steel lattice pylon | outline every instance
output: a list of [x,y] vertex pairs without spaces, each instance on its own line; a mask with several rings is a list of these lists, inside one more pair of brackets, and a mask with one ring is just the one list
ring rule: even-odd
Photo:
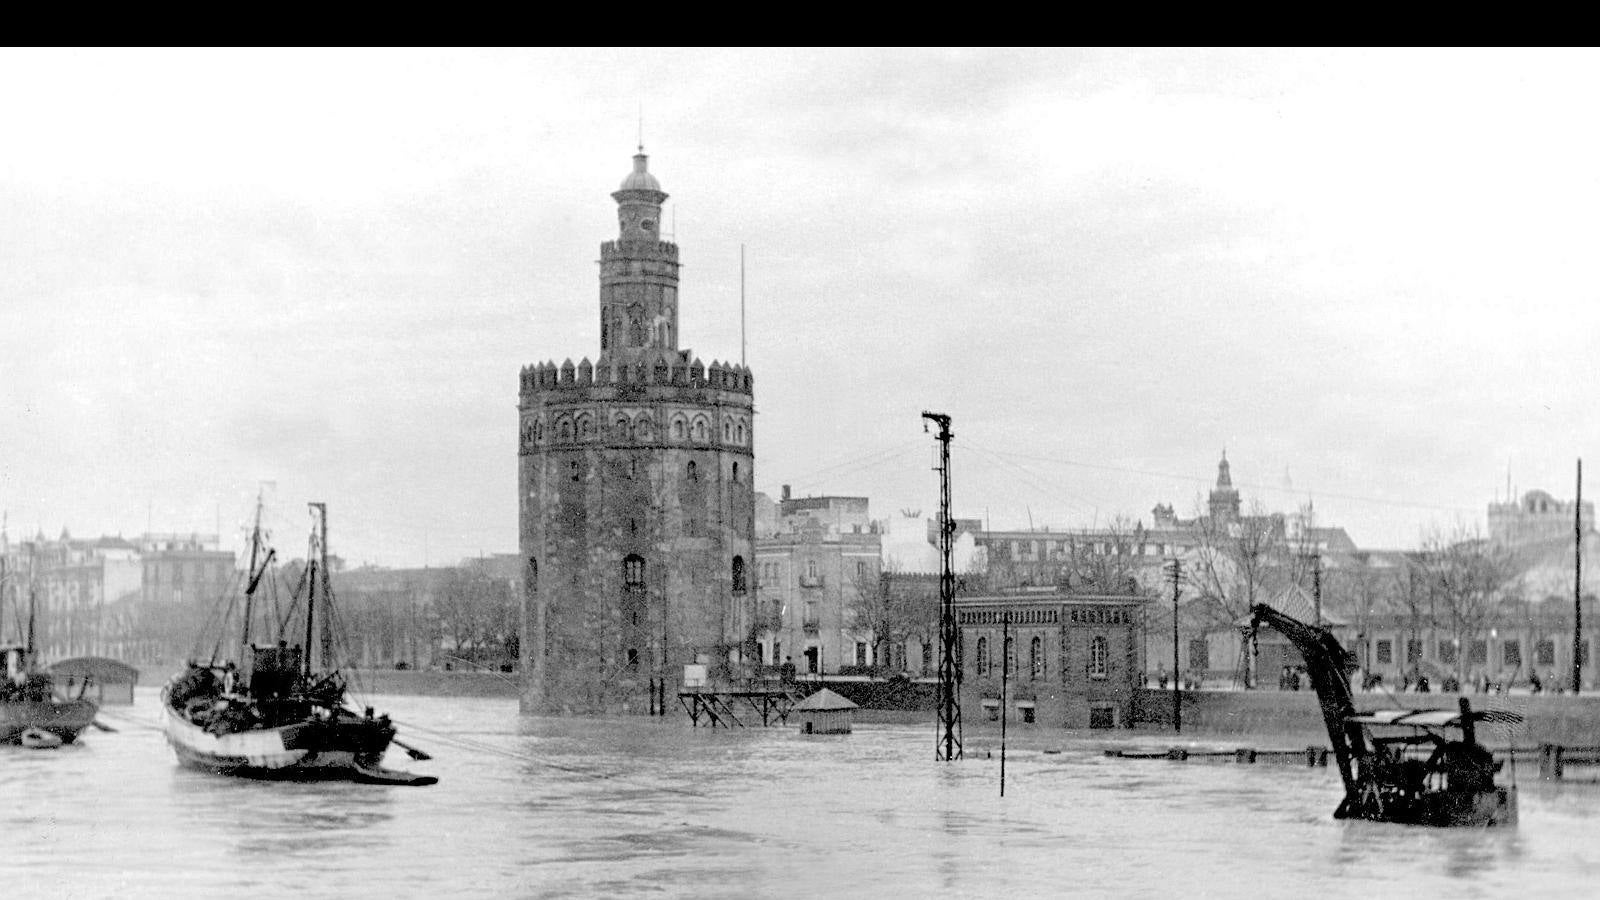
[[923,412],[922,417],[937,424],[939,428],[937,438],[940,448],[940,517],[939,542],[941,559],[940,580],[940,648],[936,758],[944,762],[962,758],[962,748],[957,657],[958,630],[954,610],[955,579],[952,568],[952,545],[955,527],[950,511],[950,416],[938,413]]

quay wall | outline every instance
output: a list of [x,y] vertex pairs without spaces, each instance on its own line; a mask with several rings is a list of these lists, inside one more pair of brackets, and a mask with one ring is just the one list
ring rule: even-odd
[[[1326,744],[1327,734],[1314,691],[1213,691],[1182,691],[1182,716],[1184,730],[1220,735],[1266,735],[1303,737],[1308,741]],[[1505,709],[1520,713],[1526,720],[1511,733],[1517,747],[1546,742],[1575,746],[1600,746],[1600,695],[1497,695],[1465,694],[1474,709]],[[1356,695],[1357,710],[1392,708],[1457,709],[1461,694],[1443,693],[1389,695],[1366,693]],[[1173,723],[1172,691],[1142,688],[1134,694],[1136,728],[1152,730],[1172,729]],[[1509,743],[1504,728],[1487,725],[1479,739],[1494,746]]]
[[436,671],[380,669],[351,669],[346,671],[347,679],[352,686],[360,686],[364,691],[376,694],[424,696],[455,696],[515,698],[519,696],[520,686],[517,674],[480,671]]
[[[364,693],[398,695],[428,696],[517,697],[519,693],[518,675],[514,673],[500,673],[484,671],[441,671],[345,668],[341,670],[352,687]],[[170,680],[174,672],[153,666],[140,669],[139,686],[159,689]]]
[[937,683],[933,681],[915,681],[903,679],[873,680],[862,677],[840,676],[825,676],[814,680],[803,680],[796,683],[797,693],[807,695],[825,687],[855,703],[863,710],[932,714],[937,708]]

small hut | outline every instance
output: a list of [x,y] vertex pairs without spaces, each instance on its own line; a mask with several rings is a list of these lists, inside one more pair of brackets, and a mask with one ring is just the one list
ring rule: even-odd
[[802,734],[848,734],[852,731],[853,710],[857,709],[858,705],[827,688],[822,688],[795,705],[794,711],[800,714]]
[[79,693],[102,704],[128,705],[134,703],[134,691],[139,675],[138,669],[117,660],[101,657],[78,657],[60,661],[48,667],[55,679],[57,691],[75,698]]

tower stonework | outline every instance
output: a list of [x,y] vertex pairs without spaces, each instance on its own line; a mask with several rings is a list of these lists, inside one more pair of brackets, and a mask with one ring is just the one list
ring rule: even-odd
[[522,622],[523,710],[533,712],[645,711],[660,684],[669,698],[680,688],[685,663],[707,662],[711,673],[750,658],[752,581],[754,558],[753,379],[747,366],[713,361],[708,367],[689,350],[678,350],[678,246],[658,237],[663,193],[642,151],[613,199],[618,203],[619,237],[600,246],[600,351],[595,360],[527,365],[520,372],[519,488],[520,538],[526,581]]

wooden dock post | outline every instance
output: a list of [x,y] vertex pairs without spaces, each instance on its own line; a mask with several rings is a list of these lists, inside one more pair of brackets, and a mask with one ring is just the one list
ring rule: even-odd
[[1563,776],[1563,746],[1549,743],[1542,743],[1539,748],[1540,762],[1540,776],[1542,780],[1561,780]]

